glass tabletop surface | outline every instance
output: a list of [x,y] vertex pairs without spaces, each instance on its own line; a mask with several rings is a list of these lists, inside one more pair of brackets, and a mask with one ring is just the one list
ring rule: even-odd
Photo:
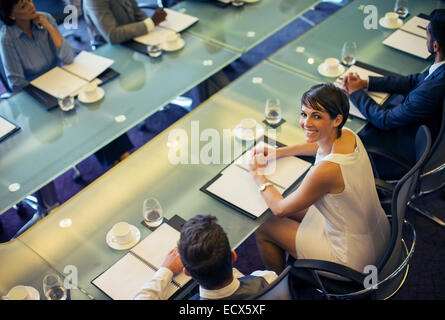
[[76,107],[72,111],[64,112],[57,108],[48,112],[26,93],[22,92],[0,103],[0,115],[20,126],[21,130],[0,142],[0,213],[1,213],[51,181],[152,114],[178,96],[186,92],[236,59],[240,55],[226,48],[189,34],[184,34],[185,46],[181,51],[165,53],[161,58],[154,59],[123,46],[106,45],[94,52],[115,61],[112,68],[120,73],[119,77],[103,85],[105,97],[96,103],[84,104],[76,100]]
[[[285,122],[275,132],[276,140],[287,145],[304,142],[303,132],[298,125],[300,95],[317,82],[267,62],[263,62],[229,85],[136,151],[128,158],[110,170],[24,233],[18,237],[59,271],[67,265],[75,265],[79,273],[79,285],[96,299],[108,299],[105,295],[90,282],[129,251],[118,251],[108,247],[105,236],[115,223],[125,221],[140,229],[142,240],[152,232],[142,225],[142,206],[144,199],[152,197],[158,199],[167,219],[177,215],[187,220],[199,213],[215,215],[227,233],[232,248],[236,248],[262,223],[271,215],[269,211],[256,220],[248,217],[203,193],[199,190],[253,142],[240,142],[232,134],[234,128],[243,118],[254,118],[268,135],[274,137],[273,133],[261,122],[264,118],[264,104],[268,97],[280,97]],[[363,121],[348,121],[359,130]],[[179,164],[177,156],[182,159]]]
[[[343,45],[346,41],[353,41],[357,44],[356,59],[367,64],[398,74],[405,75],[422,72],[428,68],[432,62],[403,52],[384,45],[382,41],[395,31],[391,29],[386,29],[379,24],[378,20],[385,16],[385,12],[394,11],[394,1],[380,0],[365,1],[361,0],[354,0],[347,4],[329,17],[272,55],[268,60],[322,81],[332,81],[336,78],[329,78],[321,75],[318,71],[318,67],[327,58],[333,57],[341,61],[341,52]],[[434,8],[445,8],[445,3],[441,1],[435,1],[409,0],[409,14],[405,22],[412,17],[421,13],[429,14]],[[365,29],[364,21],[371,14],[363,9],[368,5],[375,6],[378,17],[375,21],[378,29]]]
[[61,271],[66,271],[66,273],[59,273],[53,268],[41,257],[18,239],[9,242],[0,244],[0,259],[1,263],[0,274],[0,299],[4,298],[14,286],[23,286],[32,287],[30,290],[30,298],[46,300],[43,289],[43,278],[49,274],[57,274],[66,283],[65,287],[69,289],[68,294],[68,299],[73,300],[80,300],[91,299],[83,289],[75,285],[77,281],[75,278],[75,272],[71,265]]
[[207,39],[212,40],[236,50],[243,52],[247,51],[295,19],[320,1],[316,0],[252,0],[250,1],[245,1],[245,5],[241,7],[236,7],[232,5],[225,7],[221,7],[214,4],[213,1],[183,1],[173,7],[176,10],[199,18],[199,21],[186,31]]

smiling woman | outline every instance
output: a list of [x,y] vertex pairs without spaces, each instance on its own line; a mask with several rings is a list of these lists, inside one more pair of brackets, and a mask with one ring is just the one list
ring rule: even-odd
[[[344,91],[331,84],[322,84],[313,87],[301,96],[302,108],[300,119],[300,125],[304,131],[306,143],[289,147],[279,148],[274,152],[259,149],[251,166],[252,175],[263,197],[274,215],[257,230],[256,237],[259,250],[264,263],[269,270],[281,273],[285,265],[286,251],[295,258],[323,260],[343,264],[362,273],[366,265],[375,265],[383,254],[389,237],[389,223],[378,199],[371,165],[366,151],[358,136],[348,129],[342,129],[349,112],[349,99]],[[264,165],[264,157],[269,161],[281,157],[307,154],[316,157],[315,163],[302,182],[298,189],[284,198],[273,185],[268,185],[265,177],[258,168]]]

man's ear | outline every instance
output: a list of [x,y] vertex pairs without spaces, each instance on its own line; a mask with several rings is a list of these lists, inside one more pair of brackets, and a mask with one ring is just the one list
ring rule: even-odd
[[441,49],[439,44],[438,41],[435,40],[433,43],[433,50],[435,53],[440,51],[440,49]]
[[232,253],[232,263],[236,262],[237,258],[237,255],[235,251],[233,249],[231,253]]
[[183,271],[185,275],[191,277],[189,273],[187,271],[185,267],[183,267]]

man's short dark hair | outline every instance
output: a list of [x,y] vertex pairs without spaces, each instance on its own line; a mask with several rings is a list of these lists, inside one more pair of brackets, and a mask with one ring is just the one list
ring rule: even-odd
[[188,273],[205,289],[215,289],[224,285],[232,276],[232,257],[230,245],[226,234],[222,228],[217,222],[217,218],[210,215],[198,215],[187,222],[183,226],[178,244],[178,250],[183,264]]
[[1,0],[0,3],[0,19],[7,25],[12,25],[16,22],[14,20],[10,18],[13,8],[19,1],[20,0]]
[[337,128],[337,137],[341,137],[341,130],[349,115],[349,98],[345,91],[330,83],[321,84],[315,85],[303,94],[301,100],[301,104],[311,109],[328,112],[331,119],[335,119],[340,114],[343,118],[341,123]]
[[445,46],[445,9],[436,9],[431,12],[430,17],[430,22],[429,29],[432,39],[432,41],[437,41],[439,44],[442,51],[444,50]]

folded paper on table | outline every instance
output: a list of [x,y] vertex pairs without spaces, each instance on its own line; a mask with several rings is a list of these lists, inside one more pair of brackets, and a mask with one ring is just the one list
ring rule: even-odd
[[[357,73],[361,79],[369,79],[370,76],[377,77],[384,76],[378,73],[356,65],[352,65],[348,70],[346,70],[342,77],[346,76],[350,73]],[[368,92],[368,94],[374,101],[380,105],[384,104],[384,103],[388,98],[391,94],[380,92]],[[349,99],[350,105],[350,109],[349,114],[362,119],[366,120],[366,118],[354,104]],[[338,87],[343,88],[342,79],[338,77],[334,83]]]
[[[268,210],[268,207],[251,175],[249,171],[249,162],[253,153],[253,148],[251,148],[225,168],[214,178],[201,188],[202,191],[254,219],[259,217]],[[312,164],[297,157],[284,157],[274,161],[270,161],[264,170],[265,176],[277,189],[283,195],[292,185],[299,180]],[[275,144],[271,140],[266,137],[268,141],[265,145],[269,148],[274,148]],[[263,143],[257,143],[256,148],[262,147]],[[285,146],[277,142],[276,145]]]
[[20,127],[18,126],[6,119],[1,116],[0,117],[0,141],[1,141],[5,139],[12,134],[20,129]]
[[[136,294],[140,291],[144,284],[148,282],[154,274],[161,266],[169,251],[177,246],[177,242],[181,233],[168,224],[164,223],[133,248],[123,257],[91,282],[112,299],[117,300],[129,300],[134,298]],[[165,295],[169,298],[192,279],[182,272],[175,276],[168,286]]]
[[88,81],[91,81],[101,74],[112,65],[114,61],[110,59],[85,51],[81,51],[75,58],[73,63],[68,65],[63,66],[63,70],[64,69],[77,76]]
[[425,39],[427,39],[427,36],[426,29],[430,21],[417,16],[416,16],[414,17],[413,17],[403,25],[400,29],[407,32],[411,33],[424,38]]

